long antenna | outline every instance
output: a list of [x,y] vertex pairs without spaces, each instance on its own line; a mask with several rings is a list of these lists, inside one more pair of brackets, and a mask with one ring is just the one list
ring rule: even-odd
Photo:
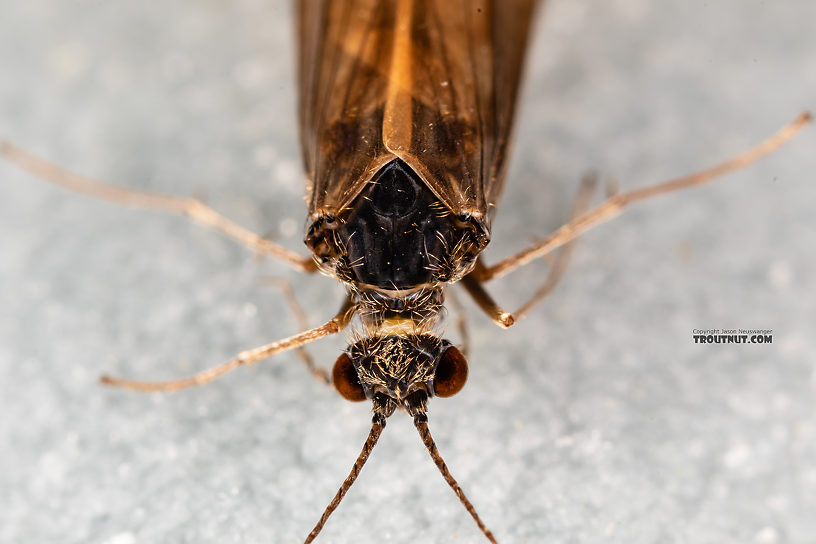
[[337,508],[347,492],[358,476],[376,444],[385,426],[385,419],[382,415],[378,414],[374,416],[371,430],[360,454],[354,464],[348,476],[330,503],[324,511],[320,519],[305,540],[304,544],[309,544],[317,537],[331,514]]
[[427,417],[423,412],[414,416],[414,423],[426,448],[445,480],[455,493],[463,505],[470,514],[482,532],[492,544],[498,544],[492,533],[483,522],[477,513],[474,507],[450,472],[441,456],[431,435],[427,423]]

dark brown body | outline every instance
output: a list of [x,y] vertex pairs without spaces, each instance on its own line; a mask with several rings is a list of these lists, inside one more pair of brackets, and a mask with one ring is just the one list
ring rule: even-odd
[[[307,0],[298,3],[300,47],[299,67],[301,140],[305,167],[311,181],[306,242],[323,270],[352,286],[403,291],[456,281],[466,274],[489,242],[490,222],[503,182],[507,151],[520,75],[534,4],[531,0],[478,1],[472,0],[359,0],[338,2]],[[389,187],[375,187],[387,178]]]
[[305,241],[320,269],[347,285],[349,305],[364,327],[335,363],[332,375],[337,391],[350,401],[370,399],[373,404],[372,430],[352,471],[305,542],[311,542],[346,493],[376,443],[388,417],[398,409],[409,413],[437,467],[490,542],[496,541],[443,463],[427,427],[427,400],[433,396],[451,396],[460,390],[468,377],[465,355],[441,336],[436,327],[443,313],[444,287],[471,272],[490,239],[490,223],[502,186],[517,91],[535,2],[531,0],[352,0],[303,0],[296,3],[299,16],[299,111],[304,164],[311,183],[308,196],[309,212]]
[[[347,297],[337,313],[324,324],[262,346],[242,351],[230,360],[184,378],[154,382],[102,376],[101,383],[143,392],[172,391],[207,384],[225,373],[346,330],[358,317],[363,326],[334,364],[331,380],[340,395],[351,401],[372,400],[374,413],[370,433],[350,472],[304,542],[313,542],[358,476],[390,417],[398,408],[408,413],[437,468],[489,542],[498,543],[448,469],[429,431],[427,412],[428,398],[453,396],[464,386],[468,372],[465,354],[439,334],[436,324],[443,310],[443,287],[458,280],[484,312],[501,327],[511,326],[550,292],[566,268],[572,241],[588,229],[621,214],[631,203],[701,185],[747,165],[774,151],[812,120],[805,112],[770,138],[730,160],[680,178],[611,196],[590,210],[591,183],[582,184],[570,221],[548,236],[491,266],[476,260],[489,241],[490,223],[502,186],[515,100],[534,1],[530,0],[475,1],[381,0],[301,0],[294,5],[299,17],[301,105],[300,114],[305,165],[311,180],[307,240],[313,254],[305,258],[221,215],[198,200],[131,190],[67,171],[7,141],[0,139],[0,156],[40,178],[70,190],[128,206],[178,214],[223,233],[262,254],[273,256],[304,272],[314,272],[318,266],[347,285]],[[525,304],[511,314],[502,309],[482,285],[561,248],[546,279]],[[305,352],[299,352],[311,373],[325,382],[326,372],[314,366]],[[302,314],[294,298],[289,296],[290,307]]]

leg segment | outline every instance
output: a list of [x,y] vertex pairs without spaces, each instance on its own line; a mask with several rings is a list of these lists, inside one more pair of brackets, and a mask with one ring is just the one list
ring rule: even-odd
[[347,298],[340,310],[333,318],[323,325],[318,327],[272,343],[242,352],[232,359],[226,362],[186,378],[162,382],[147,382],[121,379],[103,375],[100,380],[103,384],[143,392],[172,391],[205,384],[212,381],[222,375],[241,366],[248,366],[277,353],[297,348],[320,338],[334,334],[344,329],[348,324],[353,316],[355,308],[351,299]]
[[[262,281],[273,285],[279,289],[283,295],[290,309],[295,316],[300,330],[308,330],[309,327],[305,312],[296,297],[291,285],[286,279],[279,277],[265,277]],[[327,385],[331,385],[331,381],[327,372],[315,364],[312,356],[304,346],[295,348],[295,352],[304,364],[308,371],[318,380]]]
[[0,155],[22,169],[41,179],[75,192],[103,200],[131,207],[161,211],[185,216],[191,220],[218,231],[263,255],[268,255],[281,259],[296,269],[310,273],[316,271],[316,266],[311,258],[305,258],[292,251],[245,228],[221,215],[197,199],[156,194],[127,189],[73,173],[31,154],[9,142],[0,139]]
[[744,167],[769,154],[786,142],[811,121],[812,117],[809,113],[803,113],[768,139],[757,146],[727,161],[705,170],[690,175],[610,197],[592,210],[577,217],[542,240],[514,255],[509,256],[493,266],[486,266],[473,272],[475,279],[482,282],[502,276],[546,254],[576,238],[589,229],[621,214],[627,206],[639,201],[707,183],[726,174]]
[[456,313],[456,317],[454,323],[458,331],[462,345],[460,350],[467,360],[469,352],[470,344],[470,338],[466,313],[460,301],[453,291],[449,291],[447,295],[452,307]]
[[[744,153],[711,168],[689,175],[626,193],[608,196],[606,200],[588,212],[583,211],[588,201],[583,187],[576,202],[573,219],[547,237],[524,250],[489,267],[478,263],[472,272],[462,280],[463,285],[479,306],[494,322],[507,329],[549,294],[563,275],[569,260],[571,250],[570,243],[588,229],[620,215],[630,204],[653,197],[704,184],[747,165],[772,152],[789,140],[813,119],[809,113],[803,113],[767,140]],[[534,294],[529,301],[511,315],[495,303],[482,284],[491,279],[502,276],[538,258],[543,257],[560,246],[565,246],[559,253],[546,281]]]
[[[576,240],[571,240],[559,250],[545,281],[536,291],[531,298],[511,315],[498,306],[484,288],[478,276],[486,271],[483,266],[477,266],[474,271],[462,280],[466,289],[485,313],[495,322],[506,329],[525,316],[533,307],[544,299],[554,288],[563,276],[569,263]],[[571,219],[577,217],[584,213],[589,204],[592,195],[597,185],[597,176],[592,173],[583,178],[572,210]]]
[[512,314],[508,313],[498,306],[489,294],[483,287],[481,282],[474,277],[472,273],[460,280],[462,284],[483,312],[498,325],[504,328],[508,328],[515,323],[515,319]]

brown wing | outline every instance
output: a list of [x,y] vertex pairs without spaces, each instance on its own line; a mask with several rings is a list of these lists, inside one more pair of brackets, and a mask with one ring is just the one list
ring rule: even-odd
[[303,0],[299,3],[300,61],[300,122],[304,160],[312,185],[309,204],[312,217],[340,214],[383,165],[398,157],[411,166],[453,213],[477,215],[487,218],[501,191],[516,97],[535,0]]

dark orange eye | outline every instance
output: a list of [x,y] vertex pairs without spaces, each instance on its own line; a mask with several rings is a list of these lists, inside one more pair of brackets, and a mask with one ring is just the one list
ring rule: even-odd
[[434,395],[441,397],[447,397],[452,396],[459,392],[464,386],[466,382],[468,373],[468,367],[467,362],[463,354],[456,348],[451,345],[443,354],[437,366],[434,377]]
[[346,353],[342,353],[335,362],[332,373],[332,379],[334,386],[341,396],[348,400],[353,402],[362,401],[366,399],[365,391],[359,381],[358,376],[351,359]]

